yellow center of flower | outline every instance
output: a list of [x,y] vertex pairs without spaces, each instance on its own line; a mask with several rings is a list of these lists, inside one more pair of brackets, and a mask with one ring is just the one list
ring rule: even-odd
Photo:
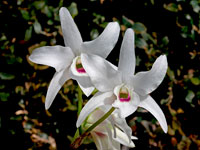
[[79,56],[76,61],[76,68],[77,72],[82,73],[86,73],[86,72],[82,65],[81,58]]
[[128,91],[127,87],[124,86],[120,88],[119,93],[119,100],[122,102],[126,102],[130,101],[131,97],[130,99],[129,89]]

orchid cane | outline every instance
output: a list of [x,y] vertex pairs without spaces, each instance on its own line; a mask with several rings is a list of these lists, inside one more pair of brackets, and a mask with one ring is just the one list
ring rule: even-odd
[[66,47],[60,46],[46,46],[38,48],[32,52],[29,58],[31,61],[38,64],[47,65],[55,68],[56,72],[53,77],[48,88],[45,104],[45,108],[47,109],[50,107],[58,92],[64,83],[71,78],[76,80],[86,96],[89,96],[94,89],[94,88],[88,75],[82,65],[82,58],[81,53],[88,53],[97,55],[106,58],[116,44],[119,34],[120,29],[118,23],[116,22],[109,23],[105,29],[99,37],[92,41],[87,42],[83,42],[79,31],[77,27],[68,10],[62,7],[59,12],[61,23],[62,33],[63,31],[64,42]]
[[81,112],[77,121],[77,127],[79,127],[88,115],[95,109],[103,105],[109,105],[116,108],[119,112],[119,117],[124,118],[130,115],[135,112],[138,107],[144,108],[154,115],[154,116],[159,122],[161,126],[165,133],[167,132],[167,124],[166,119],[162,111],[158,105],[155,101],[149,94],[157,88],[163,80],[167,70],[167,60],[165,55],[160,56],[154,63],[151,70],[144,72],[140,72],[134,75],[136,62],[134,48],[134,33],[132,29],[128,29],[125,34],[121,47],[119,63],[117,68],[113,65],[104,59],[98,56],[90,54],[82,54],[82,63],[86,71],[87,72],[96,88],[99,90],[86,104],[83,108]]

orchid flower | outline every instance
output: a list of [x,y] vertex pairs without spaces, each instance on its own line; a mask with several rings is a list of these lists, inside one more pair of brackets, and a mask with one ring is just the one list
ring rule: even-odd
[[87,42],[83,42],[79,31],[75,23],[68,10],[62,7],[59,12],[61,22],[61,26],[63,34],[64,39],[65,47],[61,46],[46,46],[38,48],[32,52],[29,58],[31,61],[38,64],[47,65],[55,68],[56,72],[53,77],[48,88],[45,104],[45,108],[48,109],[52,103],[56,96],[58,92],[65,82],[71,78],[76,80],[86,96],[89,96],[94,89],[90,79],[84,68],[82,64],[82,58],[81,53],[88,53],[97,55],[106,58],[111,51],[115,45],[118,39],[120,29],[118,23],[116,22],[109,23],[101,35],[92,41]]
[[[95,143],[98,150],[120,150],[120,144],[122,144],[128,147],[135,147],[135,146],[132,140],[130,142],[128,136],[121,130],[117,127],[114,126],[112,121],[110,121],[111,117],[115,118],[115,120],[117,120],[116,116],[112,114],[109,118],[105,120],[100,124],[97,126],[90,132],[93,138]],[[86,128],[88,128],[93,124],[105,114],[105,110],[107,110],[108,109],[104,106],[101,107],[95,110],[90,114],[83,127]],[[133,139],[137,139],[136,137],[132,136],[131,138]],[[116,133],[116,137],[115,135]]]
[[165,133],[167,132],[167,124],[166,119],[161,109],[155,101],[149,94],[157,88],[163,80],[167,70],[167,60],[165,55],[161,55],[154,63],[151,70],[144,72],[140,72],[134,75],[136,62],[135,56],[134,45],[134,33],[132,29],[128,29],[125,33],[120,52],[120,57],[119,61],[118,68],[113,65],[109,62],[102,58],[98,56],[89,54],[82,54],[82,63],[85,67],[86,72],[87,72],[96,88],[99,90],[86,104],[83,108],[81,112],[77,121],[77,126],[78,128],[85,119],[94,109],[103,105],[109,105],[116,108],[119,112],[119,117],[124,118],[130,115],[135,112],[138,107],[144,108],[154,115],[155,118],[157,119]]

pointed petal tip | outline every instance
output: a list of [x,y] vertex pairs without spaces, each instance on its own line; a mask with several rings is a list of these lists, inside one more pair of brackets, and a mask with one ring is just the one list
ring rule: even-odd
[[164,133],[166,133],[167,135],[168,129],[167,123],[166,125],[163,129]]
[[64,11],[68,12],[67,8],[63,7],[61,7],[59,11],[59,13],[63,13]]
[[157,58],[160,59],[161,59],[167,63],[167,58],[165,54],[161,55]]
[[80,124],[77,119],[76,126],[78,129],[80,126]]
[[134,30],[132,28],[128,28],[126,31],[127,33],[134,34]]
[[30,61],[37,64],[38,62],[38,58],[36,57],[35,56],[33,52],[28,58]]
[[28,59],[32,62],[32,53],[29,57],[28,55]]
[[113,26],[114,28],[114,26],[118,28],[120,31],[120,28],[119,23],[115,21],[116,22],[112,22],[108,23],[108,26]]
[[50,106],[49,104],[45,102],[45,110],[47,110],[51,107]]

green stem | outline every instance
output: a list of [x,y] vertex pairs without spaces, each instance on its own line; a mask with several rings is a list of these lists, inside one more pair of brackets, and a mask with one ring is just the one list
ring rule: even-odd
[[83,104],[82,93],[81,88],[78,86],[78,115],[79,115],[82,109],[82,102]]
[[[78,115],[78,117],[82,109],[83,102],[82,95],[82,91],[80,87],[78,85],[78,113],[77,111]],[[82,134],[82,128],[80,125],[79,130],[79,134]]]
[[112,114],[112,113],[115,109],[113,106],[108,112],[97,121],[91,126],[82,134],[72,143],[70,147],[72,148],[70,149],[77,149],[82,143],[85,137],[89,135],[90,131],[91,131],[97,126],[101,123]]
[[77,138],[79,135],[79,129],[77,129],[71,142],[74,142]]
[[91,131],[97,126],[101,123],[107,118],[108,118],[115,109],[113,106],[106,114],[97,121],[84,132],[90,132]]

